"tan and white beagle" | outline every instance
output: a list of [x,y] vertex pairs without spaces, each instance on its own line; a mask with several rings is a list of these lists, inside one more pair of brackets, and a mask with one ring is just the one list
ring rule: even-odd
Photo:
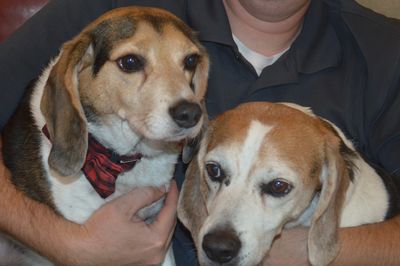
[[[21,190],[34,199],[49,205],[66,218],[81,224],[97,209],[106,202],[136,187],[145,186],[167,186],[172,177],[183,140],[194,138],[199,132],[206,117],[203,104],[208,74],[208,56],[191,29],[175,16],[161,9],[130,7],[117,9],[103,15],[89,25],[76,37],[64,44],[58,57],[52,61],[35,83],[3,132],[3,151],[6,165],[11,169],[13,183]],[[23,248],[20,260],[28,254],[27,265],[46,265],[46,261]],[[150,219],[157,214],[162,205],[161,201],[142,210],[141,215],[143,219]],[[4,241],[0,248],[6,256],[0,259],[0,265],[15,265],[5,261],[11,257],[11,252],[17,252],[21,247],[4,251]],[[164,265],[174,265],[174,259],[171,251]]]
[[268,252],[275,238],[283,229],[300,225],[309,226],[308,246],[309,260],[312,265],[327,265],[337,254],[339,246],[337,240],[337,227],[353,226],[381,221],[389,216],[395,206],[390,204],[390,189],[373,168],[365,162],[339,129],[332,124],[316,116],[309,109],[293,104],[264,103],[259,102],[244,104],[219,116],[211,122],[200,145],[198,154],[189,166],[181,193],[178,209],[178,216],[191,233],[197,249],[200,265],[233,265],[250,266],[257,265]]

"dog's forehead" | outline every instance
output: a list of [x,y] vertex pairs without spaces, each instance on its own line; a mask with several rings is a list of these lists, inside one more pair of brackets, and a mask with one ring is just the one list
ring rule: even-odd
[[264,133],[258,152],[258,158],[267,158],[273,152],[273,156],[278,157],[307,176],[311,170],[317,168],[323,159],[324,141],[324,132],[321,128],[321,124],[317,118],[308,114],[290,107],[281,104],[263,103],[248,103],[225,113],[215,119],[211,124],[212,129],[210,133],[207,149],[209,151],[215,150],[219,147],[242,147],[248,138],[251,131],[258,130],[262,130],[262,127],[253,127],[256,122],[270,129]]
[[[314,141],[321,140],[322,136],[321,126],[319,120],[314,117],[296,109],[280,104],[261,102],[243,104],[234,109],[227,111],[213,120],[210,124],[212,129],[210,133],[212,136],[208,144],[209,149],[226,142],[239,142],[243,141],[248,133],[248,129],[254,121],[258,121],[259,123],[274,127],[268,135],[276,142],[282,142],[282,145],[291,144],[301,139],[296,146],[301,145],[317,144]],[[309,141],[312,136],[313,142]],[[279,139],[284,139],[284,141],[279,141]]]
[[[145,24],[149,27],[144,27],[147,32],[139,31],[143,34],[147,33],[150,35],[156,33],[160,36],[173,36],[177,41],[184,40],[202,50],[200,43],[197,41],[195,33],[183,22],[176,16],[164,10],[153,8],[147,8],[143,7],[139,8],[133,7],[128,8],[121,8],[113,10],[101,16],[85,28],[81,35],[76,38],[81,39],[90,38],[96,57],[94,68],[94,74],[97,74],[106,61],[110,58],[110,54],[116,46],[127,42],[131,42],[143,24]],[[173,38],[168,39],[173,41]]]
[[193,42],[197,42],[195,34],[189,27],[173,14],[161,9],[153,8],[140,8],[133,7],[129,8],[122,8],[113,10],[100,17],[87,27],[87,29],[92,35],[95,40],[105,38],[109,42],[116,42],[133,36],[136,32],[139,24],[146,23],[151,26],[150,28],[162,35],[166,28],[175,29]]
[[162,55],[169,57],[181,57],[193,53],[201,53],[200,47],[194,43],[184,34],[172,24],[165,24],[161,33],[156,30],[152,25],[145,21],[143,22],[138,22],[137,27],[137,32],[131,37],[122,40],[115,43],[113,48],[110,52],[109,57],[110,60],[114,60],[121,56],[132,53],[140,54],[146,56],[150,56],[151,53],[156,53],[158,58]]

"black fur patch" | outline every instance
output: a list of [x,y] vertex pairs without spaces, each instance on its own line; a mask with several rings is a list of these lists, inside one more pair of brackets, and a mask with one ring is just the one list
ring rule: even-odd
[[114,43],[120,40],[125,39],[133,35],[136,30],[136,22],[127,16],[121,17],[115,18],[101,22],[91,33],[91,37],[93,41],[94,55],[95,58],[93,68],[93,74],[94,76],[99,72],[101,68],[109,58],[109,55]]
[[354,160],[356,157],[356,152],[355,152],[348,147],[347,146],[341,139],[340,141],[340,153],[342,156],[345,162],[346,167],[349,173],[349,177],[351,182],[355,181],[354,180],[354,172],[356,169],[357,168],[355,164],[354,165]]
[[319,120],[340,140],[340,144],[339,151],[345,162],[347,170],[349,171],[349,177],[351,182],[355,181],[354,180],[354,171],[356,170],[356,166],[353,162],[357,155],[355,151],[351,150],[344,142],[335,129],[331,124],[326,121],[322,119]]
[[10,169],[12,175],[11,180],[16,187],[33,199],[51,206],[55,209],[52,198],[49,192],[50,186],[45,176],[45,173],[40,156],[40,136],[42,133],[35,126],[30,110],[29,102],[32,94],[32,87],[33,82],[27,90],[17,110],[7,124],[4,129],[2,137],[3,142],[2,153],[3,151],[5,165]]
[[95,59],[93,67],[93,75],[96,76],[96,75],[109,58],[109,54],[113,47],[113,44],[119,41],[133,36],[137,28],[138,21],[144,21],[149,23],[159,34],[163,34],[163,29],[165,25],[170,23],[184,34],[187,38],[200,47],[195,34],[186,24],[179,20],[171,17],[148,14],[146,14],[135,16],[128,14],[124,16],[103,21],[91,32],[91,37],[93,41]]

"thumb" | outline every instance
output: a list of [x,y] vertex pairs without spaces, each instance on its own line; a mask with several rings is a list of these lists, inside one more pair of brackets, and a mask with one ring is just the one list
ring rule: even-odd
[[149,205],[161,198],[165,195],[166,191],[164,187],[160,188],[154,187],[139,187],[141,188],[136,188],[127,193],[124,194],[116,198],[109,203],[110,204],[114,205],[114,207],[120,211],[125,215],[130,218],[138,211],[144,207]]

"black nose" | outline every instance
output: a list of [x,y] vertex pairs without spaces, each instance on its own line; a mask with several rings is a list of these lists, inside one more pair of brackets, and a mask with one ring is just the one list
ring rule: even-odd
[[170,108],[169,112],[171,116],[177,125],[182,128],[190,128],[195,126],[199,121],[201,117],[202,113],[202,111],[200,107],[197,103],[194,103],[186,101],[181,101],[173,107]]
[[241,247],[241,241],[233,230],[218,230],[220,231],[215,231],[211,233],[206,234],[203,239],[202,247],[206,254],[209,259],[215,262],[221,263],[225,263],[230,261],[237,256],[239,251]]

